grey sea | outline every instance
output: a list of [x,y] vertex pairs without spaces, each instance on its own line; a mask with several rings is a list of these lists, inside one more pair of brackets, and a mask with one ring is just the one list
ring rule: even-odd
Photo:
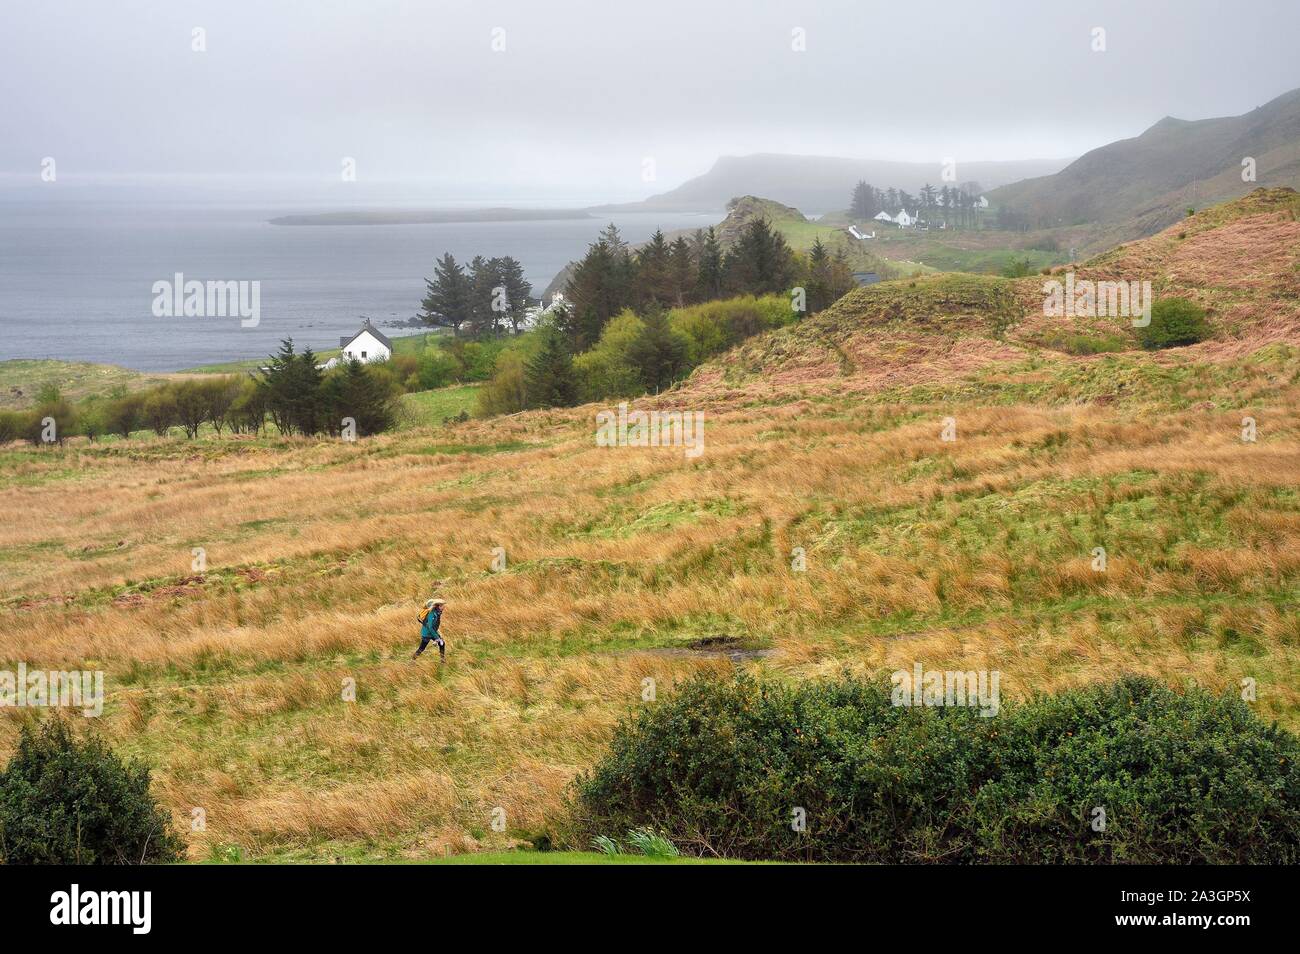
[[[520,261],[537,295],[568,262],[581,256],[607,222],[614,221],[628,241],[639,242],[662,230],[705,227],[720,220],[721,214],[618,212],[584,218],[398,225],[318,226],[271,226],[270,217],[327,209],[261,202],[215,201],[153,201],[146,198],[49,201],[0,195],[0,358],[51,358],[109,363],[146,371],[166,371],[267,355],[286,337],[317,349],[336,347],[340,336],[355,331],[363,315],[391,335],[413,332],[395,325],[416,314],[436,258],[449,251],[462,263],[475,256],[511,255]],[[259,282],[260,321],[250,328],[237,317],[157,317],[154,313],[154,282],[172,281],[178,272],[188,281]]]

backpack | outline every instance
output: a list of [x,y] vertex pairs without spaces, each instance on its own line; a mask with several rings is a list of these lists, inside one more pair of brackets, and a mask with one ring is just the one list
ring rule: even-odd
[[424,607],[419,614],[419,622],[423,625],[426,621],[429,614],[432,608],[428,607]]

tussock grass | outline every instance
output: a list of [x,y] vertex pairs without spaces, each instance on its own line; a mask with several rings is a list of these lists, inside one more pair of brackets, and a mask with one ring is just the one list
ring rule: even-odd
[[[726,654],[687,648],[711,636],[772,652],[738,663],[792,681],[895,668],[998,669],[1010,697],[1092,684],[1126,671],[1227,692],[1256,679],[1259,715],[1300,729],[1300,382],[1293,336],[1202,345],[1179,354],[1069,357],[998,339],[987,315],[1006,306],[1007,280],[944,277],[857,292],[889,305],[855,332],[845,309],[749,343],[677,389],[637,403],[706,412],[706,453],[692,460],[675,448],[596,448],[593,406],[402,431],[352,443],[229,437],[0,450],[0,666],[104,669],[109,698],[94,726],[125,754],[145,757],[196,858],[236,846],[246,857],[331,855],[343,846],[415,858],[513,846],[547,830],[573,775],[596,761],[620,716],[690,675],[736,666]],[[447,599],[448,665],[427,654],[412,664],[418,605],[435,592]],[[26,711],[0,708],[0,755],[8,754]],[[950,304],[920,329],[906,317],[924,308],[923,285]],[[1244,415],[1257,419],[1258,442],[1240,440]],[[192,808],[206,810],[206,831],[188,831]],[[806,551],[807,572],[791,571],[794,547]],[[493,547],[506,548],[505,571],[492,572]],[[957,441],[939,439],[946,417],[956,420]],[[194,547],[206,550],[207,571],[191,568]],[[1091,569],[1096,547],[1107,552],[1106,572]]]
[[[1012,696],[1088,684],[1125,670],[1227,690],[1255,677],[1261,715],[1300,726],[1300,493],[1300,441],[1287,413],[1300,395],[1281,363],[1250,365],[1268,404],[1257,405],[1260,441],[1243,445],[1236,413],[1168,399],[1086,405],[913,402],[880,391],[791,406],[725,407],[707,420],[707,453],[692,461],[675,449],[596,449],[590,408],[457,426],[455,443],[493,453],[427,452],[433,433],[419,429],[352,444],[151,441],[136,455],[68,449],[1,463],[3,476],[30,466],[70,468],[76,477],[0,488],[6,520],[0,531],[0,654],[8,665],[104,668],[110,695],[98,728],[121,749],[152,761],[163,798],[186,829],[193,806],[206,809],[208,830],[189,834],[194,856],[231,843],[251,854],[322,850],[347,842],[418,856],[509,846],[545,829],[570,779],[600,752],[618,716],[641,703],[645,678],[662,693],[700,669],[729,669],[729,659],[681,649],[695,639],[722,635],[776,651],[747,665],[795,679],[905,667],[999,669]],[[435,591],[448,599],[449,664],[410,663],[418,602]],[[6,709],[0,739],[11,746],[20,714]],[[958,419],[958,441],[938,439],[944,416]],[[191,572],[191,548],[206,548],[209,571]],[[807,573],[790,572],[790,551],[805,548]],[[506,547],[506,571],[491,573],[492,547]],[[1091,570],[1091,550],[1107,549],[1107,572]],[[357,702],[342,700],[343,680],[355,679]],[[506,831],[492,830],[492,809],[505,810]]]

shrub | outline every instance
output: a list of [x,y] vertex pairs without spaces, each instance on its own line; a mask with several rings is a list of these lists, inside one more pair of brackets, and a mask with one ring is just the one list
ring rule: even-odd
[[527,396],[524,357],[520,352],[511,350],[504,352],[498,357],[496,374],[478,390],[477,405],[479,413],[486,416],[519,412],[526,406]]
[[[53,442],[60,444],[67,438],[76,433],[77,421],[75,409],[67,400],[60,397],[43,401],[24,417],[24,435],[31,444],[40,446]],[[47,421],[53,421],[53,431],[48,430]],[[52,433],[53,441],[45,440]]]
[[1150,323],[1144,327],[1138,327],[1136,331],[1139,341],[1145,349],[1151,350],[1182,346],[1197,343],[1209,337],[1210,331],[1203,307],[1189,300],[1180,298],[1164,298],[1155,302],[1152,308]]
[[20,412],[0,410],[0,446],[20,438],[25,430],[25,415]]
[[112,399],[106,408],[105,417],[105,425],[108,431],[119,435],[124,438],[129,438],[132,432],[144,426],[144,415],[143,410],[145,395],[138,392],[118,396]]
[[440,347],[431,346],[425,348],[419,357],[417,375],[420,387],[426,390],[444,387],[454,382],[461,371],[461,365],[453,356]]
[[167,384],[151,390],[145,398],[141,408],[142,418],[146,425],[159,436],[167,436],[172,426],[179,423],[179,413],[173,388]]
[[49,719],[37,730],[27,723],[22,727],[16,753],[0,776],[0,862],[7,864],[133,864],[177,861],[183,856],[184,844],[171,830],[168,818],[149,793],[149,769],[134,763],[124,764],[102,741],[92,738],[80,743],[62,719]]
[[80,433],[88,438],[92,443],[99,437],[108,432],[107,409],[103,400],[93,397],[81,403],[75,414]]
[[787,297],[775,295],[762,297],[744,296],[674,309],[668,314],[672,329],[684,336],[687,342],[687,360],[692,367],[754,335],[791,323],[795,316]]
[[264,425],[266,412],[264,392],[252,378],[243,378],[238,383],[234,397],[226,414],[226,423],[234,433],[249,433],[255,435],[259,433]]
[[[1001,707],[999,714],[985,719],[972,707],[894,707],[888,681],[849,678],[790,686],[740,677],[726,683],[704,678],[685,683],[672,698],[619,725],[607,756],[575,782],[572,804],[576,844],[588,844],[594,834],[648,828],[695,854],[795,860],[960,863],[1294,863],[1300,859],[1300,739],[1262,722],[1236,697],[1217,698],[1195,687],[1181,694],[1147,679],[1134,677]],[[792,814],[797,807],[806,812],[806,831],[795,831]],[[1093,830],[1094,808],[1106,810],[1105,831]]]
[[1028,258],[1013,258],[1004,265],[1000,271],[1000,276],[1008,278],[1015,278],[1024,277],[1032,274],[1032,266]]

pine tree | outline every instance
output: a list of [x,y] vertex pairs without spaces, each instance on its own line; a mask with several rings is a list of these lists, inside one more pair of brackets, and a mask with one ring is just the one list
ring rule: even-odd
[[306,435],[318,434],[324,427],[322,403],[322,373],[317,366],[317,359],[312,349],[306,348],[299,354],[290,379],[290,399],[294,424],[299,433]]
[[848,213],[853,219],[866,220],[872,218],[878,210],[872,206],[875,206],[874,189],[864,181],[859,181],[853,191]]
[[666,313],[659,307],[653,306],[644,313],[642,331],[629,350],[629,358],[638,370],[644,387],[649,391],[657,391],[669,386],[687,367],[687,346],[681,336],[670,327]]
[[436,327],[450,328],[454,335],[459,335],[460,329],[471,317],[471,282],[449,251],[435,263],[435,273],[433,281],[426,279],[427,294],[421,303],[421,312],[417,317],[425,324]]
[[795,272],[795,262],[793,254],[782,235],[771,227],[765,218],[756,218],[748,223],[742,231],[741,236],[727,255],[724,264],[726,285],[735,293],[757,295],[783,293],[791,286]]
[[661,230],[656,230],[650,241],[644,244],[636,253],[636,275],[634,285],[634,300],[639,310],[654,305],[665,307],[675,304],[675,296],[670,267],[671,250]]
[[292,434],[294,425],[290,397],[290,380],[297,357],[291,337],[282,340],[279,351],[270,357],[258,380],[258,388],[263,394],[263,401],[277,430],[283,434]]
[[806,303],[809,314],[815,313],[826,307],[831,301],[831,258],[819,236],[808,254],[809,273],[806,283]]
[[506,292],[507,306],[505,317],[513,333],[518,334],[526,317],[529,299],[532,293],[532,285],[525,279],[522,266],[514,257],[506,256],[498,260],[498,274]]
[[386,431],[393,425],[396,415],[395,396],[389,384],[371,369],[353,357],[329,376],[322,387],[322,404],[327,408],[328,420],[326,430],[336,434],[340,432],[345,418],[351,418],[355,423],[357,436],[368,436]]
[[542,328],[539,351],[525,364],[525,388],[528,408],[564,407],[576,404],[576,390],[571,355],[560,332],[552,326]]
[[675,306],[680,307],[688,303],[693,298],[695,289],[696,267],[690,244],[683,237],[679,237],[670,245],[669,258],[669,277]]
[[470,338],[482,340],[498,336],[505,318],[505,310],[502,306],[505,300],[504,280],[501,274],[500,259],[487,259],[476,255],[469,265],[468,283],[470,291],[466,330]]
[[[618,238],[616,229],[611,225],[596,242],[591,245],[583,259],[578,262],[565,289],[565,297],[569,303],[573,318],[569,328],[583,328],[589,331],[569,340],[575,351],[585,350],[594,343],[605,323],[616,314],[631,304],[632,289],[630,280],[632,268],[625,244]],[[612,233],[616,244],[611,244],[609,237]]]
[[706,231],[697,231],[695,256],[697,263],[697,299],[707,301],[721,298],[723,293],[723,267],[724,255],[714,227],[710,226]]

